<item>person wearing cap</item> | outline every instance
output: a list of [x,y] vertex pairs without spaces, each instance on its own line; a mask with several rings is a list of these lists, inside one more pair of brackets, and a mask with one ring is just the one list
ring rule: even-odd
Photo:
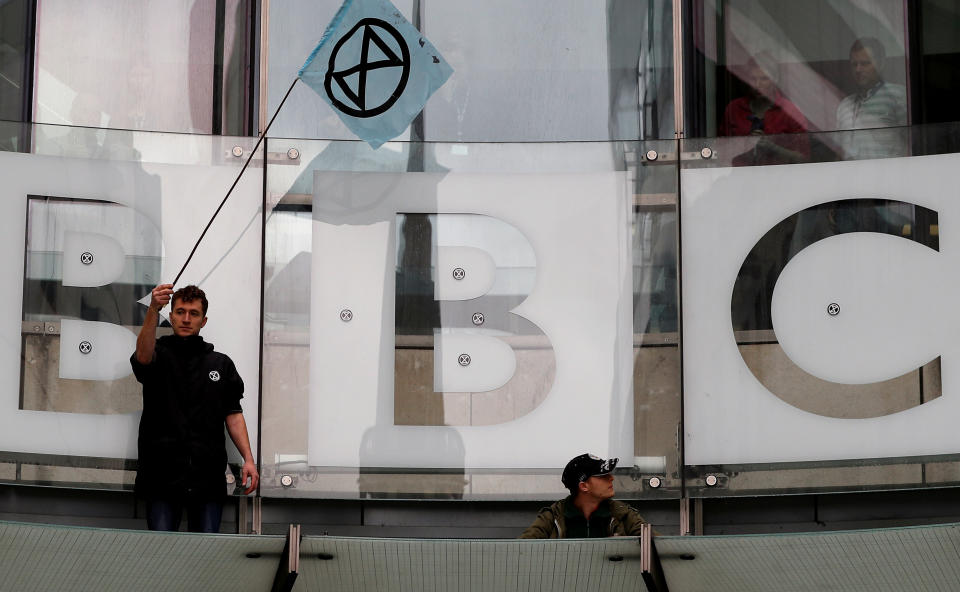
[[568,461],[560,479],[571,495],[542,509],[532,524],[520,535],[521,539],[552,538],[595,538],[615,536],[639,536],[643,519],[636,510],[627,504],[613,499],[614,493],[612,472],[620,459],[614,458],[605,460],[591,454],[582,454]]

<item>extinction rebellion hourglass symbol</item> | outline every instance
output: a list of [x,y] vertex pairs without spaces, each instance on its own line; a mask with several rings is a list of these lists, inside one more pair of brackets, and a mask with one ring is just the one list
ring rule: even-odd
[[[386,112],[400,97],[407,84],[410,70],[410,52],[401,34],[387,22],[372,18],[366,18],[361,20],[337,42],[330,56],[328,69],[324,78],[324,88],[332,104],[343,113],[360,118],[369,118]],[[341,49],[359,34],[362,52],[358,63],[341,65],[338,70],[337,59]],[[386,96],[368,97],[368,79],[371,75],[392,77],[389,82],[394,83],[393,92]],[[340,92],[334,93],[334,83]],[[372,100],[377,104],[368,104]]]

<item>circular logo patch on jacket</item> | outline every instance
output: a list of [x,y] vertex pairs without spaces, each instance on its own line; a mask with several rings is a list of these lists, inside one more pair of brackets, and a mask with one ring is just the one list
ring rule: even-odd
[[215,382],[220,380],[220,376],[219,372],[214,370],[215,371],[210,371],[208,377],[209,375],[210,380]]

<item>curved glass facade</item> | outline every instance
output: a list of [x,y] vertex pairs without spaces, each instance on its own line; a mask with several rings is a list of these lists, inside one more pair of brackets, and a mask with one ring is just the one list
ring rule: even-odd
[[[584,451],[621,458],[616,487],[621,498],[652,499],[947,486],[960,482],[960,442],[951,426],[960,395],[952,386],[953,194],[960,130],[945,103],[960,57],[952,32],[960,17],[937,2],[768,2],[725,0],[484,4],[424,1],[395,3],[452,64],[454,73],[403,135],[375,150],[353,136],[314,90],[298,84],[182,277],[211,295],[207,339],[233,358],[246,384],[244,408],[263,476],[259,496],[280,498],[545,499],[564,494],[556,475],[568,459]],[[184,3],[152,35],[191,23],[191,49],[163,57],[146,41],[123,71],[192,72],[199,81],[165,87],[169,95],[117,86],[96,43],[68,53],[56,38],[73,13],[48,1],[36,16],[36,81],[21,67],[25,44],[10,24],[1,85],[5,118],[14,119],[23,96],[2,84],[32,85],[33,116],[0,124],[6,311],[1,331],[0,481],[127,489],[133,482],[140,394],[127,362],[151,286],[173,278],[256,143],[256,138],[199,134],[247,130],[259,89],[261,126],[266,125],[338,2],[264,2],[258,19],[248,2]],[[146,21],[150,7],[133,4],[124,20]],[[244,66],[254,46],[259,52],[259,75]]]

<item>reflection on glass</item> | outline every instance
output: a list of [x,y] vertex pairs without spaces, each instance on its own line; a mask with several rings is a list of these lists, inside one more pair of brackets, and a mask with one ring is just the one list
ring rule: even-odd
[[[891,200],[859,199],[828,202],[806,209],[782,221],[761,238],[746,257],[734,286],[731,310],[735,330],[774,330],[772,315],[773,291],[788,263],[806,248],[828,237],[857,232],[879,233],[914,241],[935,251],[939,251],[938,220],[937,212],[912,204]],[[817,377],[794,364],[772,334],[767,340],[757,339],[740,346],[741,355],[753,373],[768,390],[788,403],[806,411],[829,417],[858,418],[889,415],[912,407],[941,395],[928,376],[926,382],[921,376],[922,372],[939,375],[939,357],[922,369],[911,369],[905,374],[887,381],[849,384]],[[840,314],[839,304],[827,314]],[[878,392],[890,393],[878,398]]]
[[[12,0],[0,4],[0,120],[15,121],[26,121],[29,94],[28,73],[29,43],[27,35],[32,3],[27,0]],[[11,126],[0,127],[0,150],[5,151],[23,150],[26,143],[21,135],[22,128]]]
[[[136,302],[162,279],[164,253],[181,260],[207,220],[196,213],[212,209],[203,198],[229,186],[241,164],[224,148],[238,145],[249,150],[253,143],[243,138],[217,138],[82,128],[30,125],[30,137],[46,139],[33,146],[42,155],[0,151],[6,216],[0,218],[0,239],[8,256],[4,310],[5,354],[0,357],[0,460],[18,462],[17,481],[118,486],[133,483],[131,469],[135,468],[137,412],[142,399],[128,363],[146,305]],[[236,282],[246,290],[257,281],[255,259],[260,250],[259,226],[262,180],[251,166],[188,269],[187,277],[210,288],[208,292],[238,293]],[[232,307],[228,321],[208,325],[242,360],[244,376],[256,375],[258,344],[245,337],[257,322],[257,299],[246,299]],[[230,333],[233,327],[244,335],[243,340]]]
[[[637,84],[639,90],[640,124],[640,139],[645,140],[673,138],[675,134],[675,100],[680,100],[674,96],[673,37],[673,3],[666,0],[649,0],[641,18],[635,21],[624,18],[618,11],[631,4],[619,2],[608,2],[612,43],[619,43],[617,33],[630,35],[641,42]],[[633,79],[624,77],[621,81]]]
[[398,217],[397,221],[398,233],[396,287],[397,292],[396,301],[395,321],[398,335],[433,335],[434,328],[440,327],[440,316],[439,303],[435,298],[434,265],[433,258],[436,248],[433,232],[435,216],[424,214],[408,214]]
[[[633,481],[639,481],[645,495],[669,497],[681,487],[679,449],[662,445],[673,438],[680,426],[680,355],[678,335],[678,244],[677,177],[675,164],[661,164],[644,158],[636,169],[632,225],[633,297],[633,388],[635,416],[635,466],[640,467],[630,476]],[[677,142],[657,141],[644,143],[637,151],[645,156],[650,150],[667,155],[677,152]],[[649,479],[654,475],[659,479],[659,488],[649,487]]]
[[[535,324],[511,312],[525,300],[534,286],[536,261],[529,243],[518,231],[501,221],[483,216],[447,214],[402,214],[397,219],[396,363],[394,421],[399,425],[488,425],[516,420],[535,408],[548,395],[556,366],[550,343]],[[470,379],[459,376],[472,370]]]
[[25,60],[27,45],[27,25],[30,7],[30,2],[23,0],[13,0],[0,4],[0,21],[3,25],[0,29],[0,97],[0,119],[18,121],[22,116],[25,76]]
[[[842,153],[844,158],[849,160],[903,156],[907,155],[907,141],[906,130],[901,128],[908,124],[907,93],[905,85],[889,82],[885,79],[886,51],[881,41],[872,37],[864,37],[856,40],[850,48],[849,61],[851,75],[856,85],[856,91],[842,99],[837,108],[836,130],[872,130],[843,136]],[[898,128],[902,129],[874,129],[872,128]]]
[[[245,81],[248,53],[248,2],[242,0],[224,1],[223,14],[218,16],[216,0],[205,0],[171,5],[138,0],[116,3],[109,0],[93,0],[80,4],[66,0],[38,2],[36,59],[37,65],[35,122],[127,129],[209,133],[244,133],[249,105],[246,99],[249,87]],[[77,30],[92,33],[78,35]]]
[[[160,280],[160,230],[151,222],[128,207],[112,202],[78,199],[31,196],[28,203],[27,244],[23,316],[26,321],[55,321],[67,318],[109,322],[120,325],[135,326],[142,323],[145,307],[136,302]],[[111,235],[103,234],[109,227]]]
[[[650,471],[672,478],[654,497],[677,496],[678,359],[675,334],[666,348],[644,347],[644,337],[633,337],[630,316],[637,306],[636,326],[658,338],[676,330],[675,167],[667,166],[647,180],[628,177],[624,155],[636,156],[638,146],[615,144],[388,144],[376,152],[366,150],[357,170],[352,142],[270,140],[271,145],[296,145],[303,158],[293,166],[270,165],[267,203],[278,202],[267,218],[264,359],[264,495],[286,497],[353,497],[532,498],[558,492],[556,472],[543,457],[563,447],[575,432],[581,449],[586,439],[613,443],[643,469],[625,466],[624,496],[648,495],[640,475]],[[643,187],[635,228],[631,226],[628,187]],[[568,353],[567,379],[561,383],[554,332]],[[522,439],[536,432],[540,447],[524,448]],[[425,163],[404,163],[408,155],[423,152]],[[644,360],[634,373],[634,354]],[[638,421],[633,408],[644,408]]]
[[913,3],[920,23],[917,42],[913,46],[918,55],[911,55],[910,63],[911,71],[919,70],[919,79],[922,86],[918,89],[914,88],[914,94],[919,91],[920,97],[912,96],[912,106],[919,104],[919,110],[913,110],[914,115],[919,111],[922,123],[943,123],[958,120],[956,102],[953,96],[956,87],[955,74],[960,66],[960,37],[956,33],[956,23],[960,21],[960,6],[955,2],[944,2],[940,0],[920,0]]
[[734,331],[773,330],[770,308],[774,288],[781,272],[793,256],[809,245],[826,237],[853,232],[873,232],[900,236],[923,244],[937,251],[939,243],[937,213],[925,208],[904,202],[881,199],[852,199],[826,203],[808,208],[785,219],[769,230],[754,246],[744,260],[734,285],[731,309]]
[[31,196],[28,202],[23,309],[23,378],[21,382],[21,409],[94,413],[124,413],[140,410],[141,402],[127,362],[134,335],[127,327],[142,323],[145,307],[138,301],[160,278],[161,234],[153,223],[130,208],[113,202]]
[[769,53],[762,53],[749,59],[744,69],[743,79],[748,82],[749,90],[747,95],[733,100],[726,106],[719,130],[719,135],[746,136],[757,136],[758,139],[748,151],[733,157],[733,166],[798,163],[809,159],[809,142],[805,133],[808,123],[796,106],[779,91],[780,66]]
[[[948,237],[939,235],[954,207],[942,184],[957,160],[953,155],[769,168],[728,168],[693,161],[683,175],[684,248],[685,418],[689,492],[706,497],[764,492],[922,487],[947,482],[944,466],[957,467],[952,425],[941,417],[950,406],[950,336],[943,324],[953,283],[947,268],[954,257]],[[721,485],[712,490],[703,485],[704,475],[720,473]],[[957,130],[920,128],[922,136],[953,135]],[[726,145],[734,139],[719,138],[709,145],[731,155]],[[936,478],[929,478],[932,461],[942,462]],[[826,143],[844,132],[832,132],[816,137]]]
[[[742,0],[697,0],[693,2],[694,22],[698,24],[690,64],[694,74],[688,118],[691,135],[707,136],[751,133],[731,129],[726,112],[738,97],[756,96],[757,65],[776,86],[778,95],[772,104],[788,111],[798,127],[765,122],[765,135],[808,130],[855,129],[900,126],[908,123],[905,109],[907,79],[906,15],[903,1],[893,0],[870,2],[819,0],[801,3]],[[853,96],[861,95],[861,103],[871,88],[883,82],[874,104],[886,103],[891,112],[882,114],[865,100],[875,116],[850,118],[845,105],[838,120],[838,109],[845,100],[853,107]],[[832,160],[831,154],[847,154],[847,158],[865,158],[868,153],[848,153],[845,145],[812,143],[807,154],[813,161]],[[875,78],[866,81],[859,50],[865,47]],[[797,159],[785,159],[780,155],[778,162],[793,162]]]
[[677,284],[678,274],[677,247],[678,231],[676,205],[677,199],[677,179],[675,167],[671,164],[648,160],[646,155],[651,152],[668,155],[676,152],[679,146],[676,142],[654,141],[641,144],[634,148],[639,164],[635,167],[632,243],[634,310],[634,333],[639,334],[674,333],[678,330],[678,297]]
[[673,132],[672,25],[671,4],[662,0],[589,4],[573,0],[512,3],[501,1],[482,3],[446,0],[426,3],[424,31],[454,67],[454,74],[425,108],[426,139],[440,141],[570,141],[671,137]]
[[667,210],[652,210],[636,206],[634,213],[633,229],[634,283],[634,306],[635,332],[644,334],[675,333],[678,329],[677,282],[677,216],[672,207]]

